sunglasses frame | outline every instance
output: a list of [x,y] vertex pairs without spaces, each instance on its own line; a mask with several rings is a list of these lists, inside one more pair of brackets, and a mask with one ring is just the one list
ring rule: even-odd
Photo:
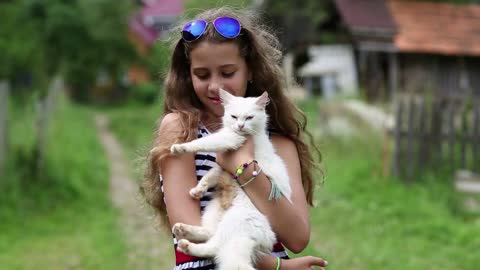
[[[229,39],[233,39],[239,36],[242,30],[242,26],[239,20],[238,19],[231,17],[225,16],[221,16],[223,17],[219,17],[215,18],[212,24],[216,32],[223,37]],[[188,43],[193,42],[197,40],[204,34],[207,29],[209,24],[206,20],[200,19],[196,20],[193,20],[186,23],[183,28],[181,32],[182,37],[183,41],[187,42]],[[238,33],[231,37],[228,37],[219,31],[216,25],[216,21],[219,19],[223,19],[221,18],[231,19],[237,22],[238,24]],[[187,32],[191,34],[190,32],[184,30],[185,28],[188,24],[192,24],[194,22],[204,22],[205,26],[199,35],[194,38],[196,39],[189,40],[185,39],[184,34],[184,32]]]

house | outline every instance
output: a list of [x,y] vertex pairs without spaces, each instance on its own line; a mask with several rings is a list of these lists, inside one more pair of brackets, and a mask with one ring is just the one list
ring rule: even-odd
[[308,51],[310,60],[298,70],[298,75],[301,79],[303,86],[307,92],[307,96],[320,95],[327,99],[341,95],[355,95],[358,89],[356,69],[355,65],[353,49],[351,45],[336,45],[309,46]]
[[335,0],[336,6],[346,27],[349,31],[357,54],[356,58],[359,71],[360,84],[366,91],[366,96],[372,99],[387,99],[394,96],[398,92],[422,92],[429,91],[436,95],[451,96],[480,95],[480,4],[467,4],[463,5],[418,1],[396,0]]

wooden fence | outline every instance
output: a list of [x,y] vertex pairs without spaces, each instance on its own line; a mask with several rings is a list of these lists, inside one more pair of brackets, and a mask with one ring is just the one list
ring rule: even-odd
[[9,86],[8,82],[0,79],[0,176],[2,176],[4,172],[7,154],[8,143],[7,139],[8,135],[8,128],[7,124],[8,114],[8,106]]
[[453,174],[454,170],[465,169],[480,173],[480,97],[461,98],[447,97],[437,97],[413,96],[397,97],[395,109],[395,126],[393,132],[394,139],[393,164],[393,173],[403,179],[411,181],[426,168],[433,168],[433,170]]

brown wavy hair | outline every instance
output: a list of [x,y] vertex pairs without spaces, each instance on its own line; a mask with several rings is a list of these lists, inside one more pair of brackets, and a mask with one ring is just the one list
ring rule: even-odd
[[[203,106],[194,91],[190,75],[190,67],[189,52],[200,42],[206,41],[214,43],[232,42],[238,45],[241,53],[246,60],[247,65],[253,76],[252,81],[248,83],[246,96],[259,96],[266,90],[271,98],[267,109],[270,119],[269,127],[272,132],[285,136],[295,143],[299,156],[303,186],[308,203],[313,207],[313,196],[314,186],[313,169],[318,168],[305,141],[305,134],[310,140],[311,144],[321,161],[320,153],[313,143],[312,135],[306,130],[307,118],[293,103],[285,94],[286,85],[283,73],[280,65],[282,56],[278,39],[259,20],[253,13],[243,10],[236,10],[225,8],[210,9],[196,16],[196,19],[206,20],[210,25],[200,39],[191,43],[184,42],[180,37],[176,37],[176,41],[173,45],[173,51],[169,69],[165,81],[164,115],[174,113],[179,117],[181,128],[176,134],[161,135],[157,129],[152,150],[149,152],[144,180],[141,186],[141,191],[147,201],[157,212],[161,222],[167,227],[168,222],[163,193],[160,188],[160,162],[170,154],[170,146],[174,143],[190,141],[196,138],[199,121],[202,120]],[[241,35],[234,39],[227,39],[219,35],[211,25],[211,23],[216,17],[228,16],[238,19],[242,26]],[[181,28],[177,27],[172,32],[179,33]]]

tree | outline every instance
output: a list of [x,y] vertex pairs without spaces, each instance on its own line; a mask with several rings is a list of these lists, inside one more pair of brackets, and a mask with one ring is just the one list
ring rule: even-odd
[[65,81],[69,86],[74,97],[81,101],[87,101],[85,94],[94,85],[99,69],[105,70],[116,77],[124,66],[135,57],[134,51],[127,39],[127,27],[128,17],[133,6],[127,1],[105,0],[21,0],[17,1],[4,1],[0,3],[0,11],[2,27],[0,32],[4,38],[0,40],[0,49],[2,49],[0,75],[10,77],[18,70],[27,70],[33,75],[33,90],[38,93],[38,115],[37,144],[35,152],[38,162],[37,167],[41,167],[48,121],[48,116],[53,106],[54,91],[58,90],[54,85],[53,81]]

